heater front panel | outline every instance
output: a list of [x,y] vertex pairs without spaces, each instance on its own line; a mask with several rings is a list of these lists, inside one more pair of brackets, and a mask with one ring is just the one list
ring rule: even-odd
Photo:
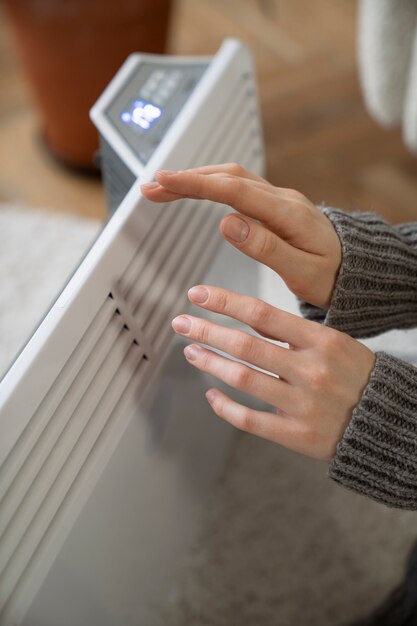
[[[230,394],[231,390],[191,367],[183,357],[184,340],[175,337],[169,344],[166,358],[145,393],[136,402],[133,387],[130,402],[131,416],[121,437],[120,430],[125,422],[121,410],[110,417],[97,445],[87,459],[83,471],[88,474],[96,458],[116,439],[120,439],[97,483],[79,515],[21,626],[138,626],[162,626],[169,623],[169,599],[175,591],[180,562],[196,529],[202,521],[204,503],[211,486],[219,476],[236,430],[215,416],[204,397],[204,391],[214,384]],[[253,295],[257,294],[259,280],[256,264],[226,244],[222,244],[217,250],[209,271],[201,278],[204,282],[230,288]],[[63,503],[61,514],[69,515],[74,505],[77,489],[77,483]],[[247,403],[244,394],[232,393],[233,397]],[[59,518],[52,522],[50,533],[59,525]],[[194,307],[189,307],[190,314],[202,314]],[[35,572],[38,564],[32,563]]]
[[[93,491],[109,463],[123,462],[123,456],[113,456],[120,440],[134,419],[144,420],[142,401],[151,380],[157,380],[172,341],[171,318],[186,307],[186,289],[205,278],[219,245],[218,224],[226,209],[213,203],[188,200],[162,205],[151,204],[140,196],[139,183],[132,188],[55,304],[0,386],[0,625],[7,626],[19,625],[81,512],[93,498]],[[150,178],[156,168],[183,168],[210,163],[238,161],[252,171],[261,173],[263,162],[262,141],[250,57],[245,49],[236,45],[227,47],[225,54],[209,67],[173,125],[153,153],[144,176]],[[242,273],[247,282],[252,270],[243,270],[242,259],[232,264],[221,253],[211,282],[221,284],[227,266],[234,270],[227,286],[236,289],[236,276]],[[188,487],[174,487],[194,511],[203,493],[184,494]],[[177,509],[173,501],[166,519],[174,519]],[[42,626],[56,626],[56,622],[43,621]],[[140,549],[137,555],[139,572]]]

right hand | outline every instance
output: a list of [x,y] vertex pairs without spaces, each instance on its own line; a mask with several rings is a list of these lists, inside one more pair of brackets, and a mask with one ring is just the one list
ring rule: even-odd
[[[217,388],[209,390],[206,396],[216,414],[240,429],[279,443],[291,449],[319,459],[330,460],[336,453],[337,446],[367,385],[375,363],[375,355],[365,346],[348,335],[326,326],[283,311],[257,299],[212,286],[200,285],[189,290],[188,297],[193,304],[222,316],[218,324],[198,316],[180,315],[171,322],[175,331],[195,343],[185,348],[185,355],[189,363],[198,369],[270,405],[271,410],[258,411],[237,402]],[[238,320],[257,330],[261,335],[289,345],[284,347],[223,324],[224,316]],[[226,357],[225,353],[237,358],[240,362]]]
[[320,210],[298,191],[273,186],[264,179],[249,172],[237,164],[224,164],[185,170],[180,172],[160,171],[156,173],[156,182],[141,186],[143,195],[152,201],[164,202],[186,197],[211,200],[231,206],[242,215],[230,214],[224,217],[220,225],[220,232],[227,241],[245,254],[268,266],[281,276],[290,290],[300,298],[320,308],[328,308],[341,261],[341,243],[330,221]]

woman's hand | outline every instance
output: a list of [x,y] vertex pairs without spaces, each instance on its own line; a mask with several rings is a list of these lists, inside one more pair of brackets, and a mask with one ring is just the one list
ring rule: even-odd
[[242,252],[275,270],[284,280],[290,290],[303,300],[322,308],[328,308],[341,260],[341,248],[339,239],[331,223],[310,201],[297,191],[274,187],[262,178],[254,175],[234,163],[197,168],[180,172],[161,171],[156,173],[156,181],[142,186],[143,195],[153,201],[164,202],[186,197],[210,200],[231,206],[242,215],[230,214],[223,219],[220,225],[220,231],[224,238]]
[[[203,308],[241,321],[267,337],[289,344],[287,348],[239,330],[230,329],[190,315],[182,315],[175,318],[172,324],[176,332],[190,339],[223,351],[244,362],[239,363],[198,345],[190,345],[185,348],[185,356],[192,365],[234,387],[264,401],[275,408],[274,412],[253,410],[236,402],[219,390],[210,389],[206,396],[215,413],[238,428],[279,443],[286,447],[319,459],[330,460],[335,454],[336,448],[351,418],[353,409],[359,402],[368,381],[375,362],[375,356],[368,348],[343,333],[285,312],[254,298],[245,296],[212,286],[198,286],[189,290],[190,302]],[[252,365],[264,371],[255,370],[245,363]]]

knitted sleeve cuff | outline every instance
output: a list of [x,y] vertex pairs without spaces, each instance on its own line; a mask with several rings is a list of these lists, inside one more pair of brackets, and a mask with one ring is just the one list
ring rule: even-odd
[[340,239],[342,247],[342,261],[328,312],[303,301],[300,306],[302,314],[309,319],[320,322],[356,337],[370,337],[388,330],[406,328],[417,325],[417,224],[404,224],[394,228],[373,213],[346,213],[335,209],[323,208],[323,212],[331,221]]
[[376,355],[376,362],[368,384],[339,445],[336,454],[329,467],[329,476],[342,485],[392,507],[411,509],[417,509],[417,370],[410,364],[379,351]]

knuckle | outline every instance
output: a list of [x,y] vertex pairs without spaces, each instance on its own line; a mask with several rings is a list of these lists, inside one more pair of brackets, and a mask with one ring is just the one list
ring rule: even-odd
[[254,432],[256,428],[256,421],[254,415],[250,409],[246,407],[242,407],[242,410],[237,420],[236,426],[241,430],[247,432]]
[[264,302],[257,300],[253,305],[250,314],[250,319],[251,325],[257,328],[261,328],[267,324],[270,319],[271,313],[270,307]]
[[212,356],[213,356],[211,351],[207,349],[204,349],[200,357],[201,361],[201,367],[205,370],[209,371],[211,367],[212,360]]
[[245,360],[250,360],[254,353],[254,339],[249,335],[240,331],[236,336],[234,343],[236,356]]
[[302,193],[297,190],[291,188],[286,190],[287,195],[292,201],[296,202],[300,202],[302,203],[306,201],[306,197]]
[[311,387],[313,391],[321,392],[327,388],[331,383],[331,373],[327,365],[323,363],[316,363],[310,374],[309,382]]
[[327,327],[322,327],[321,329],[322,331],[320,339],[320,347],[324,354],[333,354],[336,350],[340,351],[343,347],[343,335],[337,331],[331,328]]
[[231,193],[230,201],[232,205],[238,204],[240,199],[244,193],[245,185],[243,180],[239,178],[233,178],[230,182],[230,195]]
[[221,313],[222,312],[227,311],[228,307],[229,298],[228,297],[227,291],[223,290],[224,289],[220,289],[216,291],[214,298],[214,307],[216,311]]
[[235,176],[241,176],[245,174],[245,169],[238,163],[236,162],[232,162],[228,164],[228,172],[231,174]]
[[304,382],[303,386],[307,394],[308,401],[312,400],[316,397],[320,397],[323,393],[323,392],[328,390],[328,386],[332,384],[332,375],[330,362],[315,350],[314,354],[307,358],[300,368],[300,374]]
[[260,234],[259,232],[258,251],[260,258],[267,258],[275,255],[277,248],[277,241],[275,236],[269,231],[265,228],[261,227]]
[[210,327],[208,323],[204,322],[200,322],[198,325],[196,335],[197,340],[201,343],[205,344],[209,344],[210,336]]
[[192,180],[193,180],[194,186],[194,193],[198,198],[204,197],[204,189],[205,179],[202,175],[195,173]]
[[250,383],[252,374],[251,370],[247,366],[236,364],[233,369],[231,373],[231,382],[233,387],[240,389],[244,389],[248,387]]

